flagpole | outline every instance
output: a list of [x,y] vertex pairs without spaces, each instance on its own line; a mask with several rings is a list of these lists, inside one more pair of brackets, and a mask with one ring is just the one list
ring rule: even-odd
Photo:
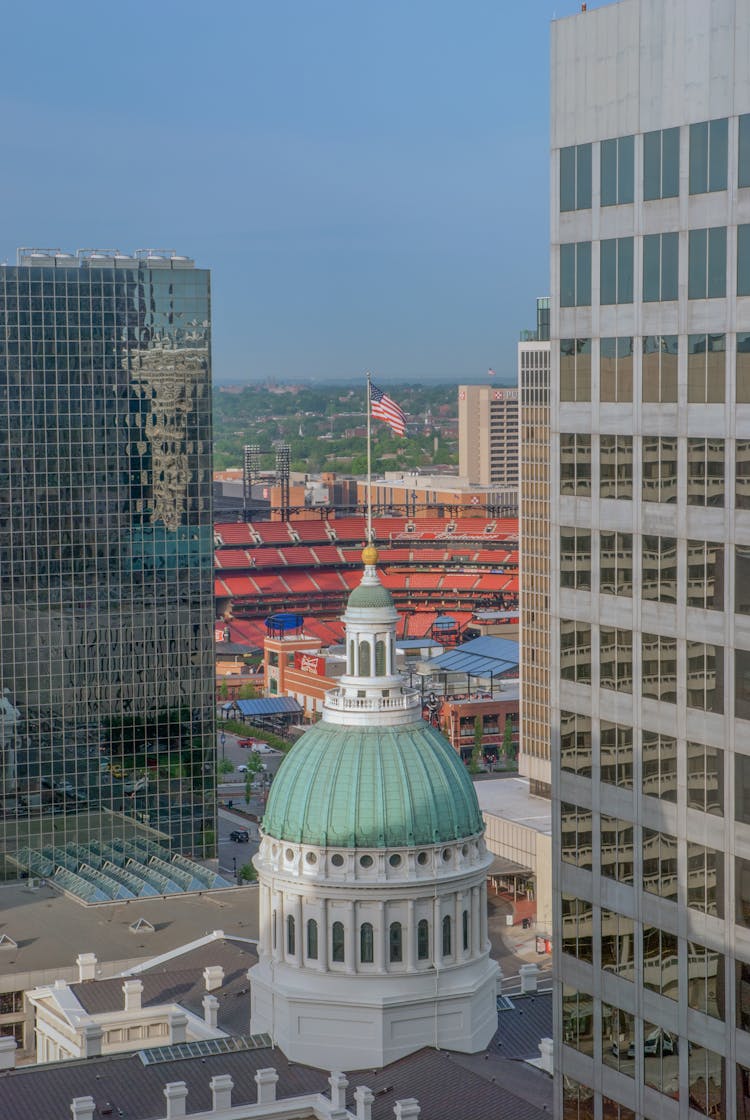
[[367,539],[366,543],[369,545],[373,543],[372,516],[372,476],[371,453],[371,376],[369,370],[367,373]]

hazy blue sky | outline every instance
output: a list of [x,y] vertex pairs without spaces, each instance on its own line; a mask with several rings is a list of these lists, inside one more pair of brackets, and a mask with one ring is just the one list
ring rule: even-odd
[[4,5],[1,94],[0,260],[14,261],[16,245],[63,247],[173,247],[213,270],[214,369],[217,380],[353,376],[370,367],[382,380],[445,377],[483,379],[490,365],[500,374],[513,372],[517,330],[533,323],[535,297],[548,289],[548,69],[550,20],[579,10],[576,0],[204,0],[133,0],[120,4],[89,0],[31,0]]

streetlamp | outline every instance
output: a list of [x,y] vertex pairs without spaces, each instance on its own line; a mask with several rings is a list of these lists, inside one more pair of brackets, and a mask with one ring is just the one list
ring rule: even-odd
[[236,883],[237,881],[237,862],[236,857],[232,856],[233,868],[233,873],[235,880]]

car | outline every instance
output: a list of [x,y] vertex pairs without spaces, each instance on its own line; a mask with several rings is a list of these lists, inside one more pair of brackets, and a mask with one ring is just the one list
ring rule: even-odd
[[249,842],[249,832],[246,830],[235,830],[230,833],[230,839],[231,841],[240,843]]
[[251,748],[254,753],[260,754],[277,753],[268,745],[270,744],[260,741],[254,741]]
[[247,773],[248,769],[247,765],[243,764],[241,764],[235,768],[237,773]]

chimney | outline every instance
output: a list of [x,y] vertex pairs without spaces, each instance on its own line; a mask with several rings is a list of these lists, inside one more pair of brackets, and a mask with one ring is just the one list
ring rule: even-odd
[[166,1120],[173,1120],[186,1116],[186,1100],[188,1093],[187,1084],[183,1081],[169,1083],[165,1085],[163,1092],[166,1099]]
[[396,1102],[394,1109],[396,1120],[418,1120],[421,1110],[417,1100],[414,1098],[409,1098]]
[[540,1057],[540,1065],[543,1070],[552,1076],[554,1072],[553,1049],[553,1040],[550,1038],[542,1038],[539,1043]]
[[79,982],[82,982],[95,979],[96,967],[98,962],[97,957],[94,953],[80,953],[76,960],[79,972]]
[[222,966],[218,965],[210,965],[205,968],[203,974],[206,991],[209,992],[221,987],[224,981],[224,970]]
[[257,1104],[267,1104],[275,1102],[276,1098],[276,1086],[279,1079],[277,1072],[274,1068],[264,1068],[257,1071],[254,1079],[257,1086]]
[[337,1071],[333,1071],[328,1079],[331,1090],[331,1099],[332,1109],[346,1109],[346,1092],[349,1082],[345,1075],[341,1072]]
[[358,1086],[355,1091],[354,1098],[356,1105],[356,1120],[372,1120],[372,1107],[374,1100],[374,1095],[369,1088],[362,1086]]
[[82,1030],[83,1057],[87,1058],[98,1057],[102,1055],[102,1039],[103,1033],[102,1029],[98,1024],[91,1022],[83,1025]]
[[72,1099],[70,1109],[74,1120],[94,1120],[95,1106],[95,1100],[90,1096],[80,1097]]
[[209,994],[204,996],[202,1003],[204,1014],[204,1020],[207,1026],[212,1029],[217,1029],[218,1023],[218,1016],[219,1002],[217,998]]
[[212,1108],[214,1112],[220,1112],[230,1110],[232,1106],[232,1092],[234,1084],[230,1075],[225,1074],[213,1077],[209,1084],[212,1092]]
[[531,963],[520,966],[519,972],[521,983],[521,990],[522,994],[532,993],[537,991],[537,984],[539,972],[539,967],[535,964]]
[[169,1015],[169,1041],[170,1045],[175,1045],[187,1042],[187,1025],[188,1021],[187,1017],[184,1013],[174,1012]]
[[0,1070],[10,1069],[15,1067],[16,1053],[16,1040],[11,1036],[6,1037],[0,1037]]
[[122,989],[124,997],[124,1009],[127,1013],[141,1010],[142,1002],[143,982],[138,979],[128,979],[123,982]]

